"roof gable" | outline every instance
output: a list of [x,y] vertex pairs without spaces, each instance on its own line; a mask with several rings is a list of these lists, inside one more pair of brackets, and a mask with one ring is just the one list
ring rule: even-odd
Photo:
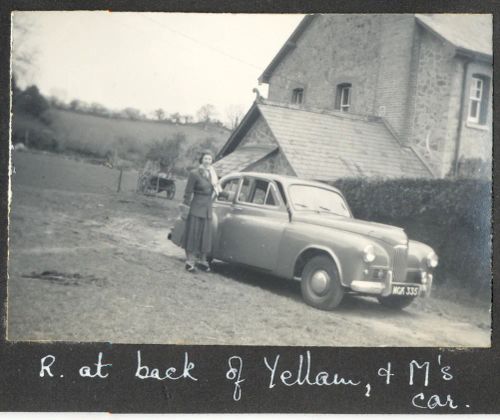
[[277,147],[267,146],[256,147],[254,146],[243,146],[238,148],[223,158],[214,163],[214,167],[219,175],[219,176],[223,176],[233,172],[238,172],[243,171],[256,162],[261,160],[278,149]]
[[492,57],[492,14],[416,14],[416,19],[423,27],[449,42],[457,49],[480,54],[488,57]]
[[259,83],[268,83],[271,75],[279,64],[288,53],[295,48],[297,40],[299,39],[312,22],[318,15],[314,14],[315,15],[306,15],[302,20],[297,27],[278,52],[271,62],[266,68],[262,74],[258,79]]
[[[434,176],[420,159],[413,149],[401,145],[381,118],[356,115],[338,112],[328,112],[305,110],[267,102],[263,104],[255,104],[249,112],[265,120],[278,144],[279,148],[297,176],[307,179],[330,180],[346,177],[380,177],[387,178],[410,177],[430,177]],[[224,153],[220,153],[220,165],[226,164],[240,168],[248,167],[253,155],[257,161],[276,149],[250,149],[246,146],[237,147],[243,138],[235,135],[232,139],[232,144],[226,144]],[[257,119],[246,119],[245,125],[253,125]],[[242,132],[249,132],[247,126]]]

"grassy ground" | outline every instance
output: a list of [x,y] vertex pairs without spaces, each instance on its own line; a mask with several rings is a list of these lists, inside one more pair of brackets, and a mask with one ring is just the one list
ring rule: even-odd
[[[189,146],[203,142],[206,138],[214,138],[214,147],[219,148],[228,140],[230,133],[228,129],[209,124],[205,127],[199,124],[176,124],[168,122],[144,121],[134,121],[125,119],[107,118],[57,109],[49,109],[43,117],[51,124],[44,124],[39,120],[21,113],[16,114],[14,120],[14,132],[18,141],[41,142],[47,147],[51,147],[51,139],[55,139],[57,143],[57,150],[64,152],[77,152],[91,156],[105,157],[106,153],[116,151],[123,159],[133,160],[145,154],[149,145],[156,140],[170,139],[175,135],[179,133],[184,135],[186,140],[183,145],[185,151]],[[187,166],[191,163],[182,156],[178,167]]]
[[298,283],[279,279],[235,266],[218,263],[213,273],[192,275],[183,269],[183,252],[167,240],[166,236],[178,212],[179,194],[174,201],[136,194],[134,173],[125,175],[122,193],[115,193],[117,171],[52,155],[15,152],[14,159],[16,173],[13,177],[13,197],[10,222],[10,250],[8,292],[8,340],[27,340],[106,341],[128,343],[217,344],[327,346],[488,346],[490,342],[490,317],[487,310],[439,299],[417,301],[404,311],[395,312],[382,307],[374,299],[349,297],[335,313],[320,311],[303,304]]

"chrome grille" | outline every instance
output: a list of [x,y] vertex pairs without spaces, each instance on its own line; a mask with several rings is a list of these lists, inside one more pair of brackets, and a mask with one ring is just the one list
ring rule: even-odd
[[393,280],[396,282],[403,282],[406,280],[407,260],[407,246],[394,246],[393,269]]

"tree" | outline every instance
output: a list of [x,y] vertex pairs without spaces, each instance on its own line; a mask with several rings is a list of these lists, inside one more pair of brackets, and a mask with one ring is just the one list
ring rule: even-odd
[[243,116],[244,111],[242,105],[233,104],[228,106],[226,110],[227,122],[227,126],[232,130],[234,130],[239,124]]
[[211,121],[216,115],[217,114],[215,106],[210,104],[205,104],[207,105],[204,105],[198,110],[197,115],[198,121],[201,122],[207,123]]
[[186,141],[185,135],[181,133],[177,133],[171,138],[165,138],[160,141],[156,141],[152,143],[146,155],[146,158],[155,161],[159,162],[161,171],[168,173],[172,171],[180,155],[182,143]]
[[110,112],[107,108],[100,104],[95,102],[94,102],[90,104],[88,111],[91,114],[98,116],[108,117],[110,116]]
[[154,111],[154,114],[158,120],[158,121],[162,121],[165,117],[165,111],[163,109],[159,108]]
[[209,150],[213,153],[214,157],[218,151],[217,140],[213,137],[206,137],[202,142],[193,144],[188,148],[186,152],[186,156],[190,162],[195,162],[199,157],[202,151]]
[[41,95],[36,85],[31,85],[23,91],[19,91],[15,96],[13,105],[15,110],[19,110],[26,113],[30,114],[35,117],[40,117],[44,111],[45,111],[49,108],[49,104],[43,95]]
[[141,114],[140,110],[130,107],[128,107],[124,109],[123,108],[122,113],[123,117],[132,120],[139,120],[143,118],[142,114]]
[[171,121],[177,124],[181,122],[181,119],[182,117],[180,113],[177,112],[170,115],[170,117]]
[[11,56],[12,64],[12,74],[17,78],[17,83],[25,86],[28,79],[30,79],[35,67],[36,53],[37,55],[36,49],[30,44],[33,38],[33,34],[36,34],[36,29],[35,24],[29,13],[23,12],[14,12],[12,20],[12,52]]
[[63,100],[62,100],[58,97],[54,95],[53,95],[48,98],[48,101],[51,107],[61,109],[65,109],[66,107],[66,105]]
[[81,101],[77,99],[73,99],[70,103],[69,106],[70,110],[75,111],[81,111],[82,109],[82,105]]
[[192,116],[188,114],[182,116],[184,119],[184,123],[187,124],[192,123],[194,120],[193,116]]

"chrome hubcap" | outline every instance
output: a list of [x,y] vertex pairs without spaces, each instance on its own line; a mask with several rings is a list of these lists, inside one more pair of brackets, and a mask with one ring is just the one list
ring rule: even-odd
[[327,291],[330,281],[330,276],[326,271],[322,270],[317,270],[319,271],[314,272],[311,278],[311,287],[315,294],[321,295]]

